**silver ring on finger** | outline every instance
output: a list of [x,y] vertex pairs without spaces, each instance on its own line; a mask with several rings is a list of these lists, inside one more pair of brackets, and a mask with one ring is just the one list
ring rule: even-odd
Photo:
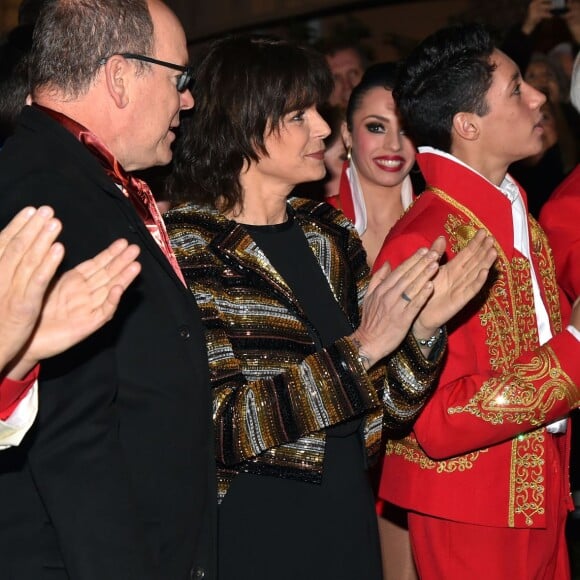
[[412,299],[404,292],[401,293],[401,297],[404,301],[408,302],[411,302]]

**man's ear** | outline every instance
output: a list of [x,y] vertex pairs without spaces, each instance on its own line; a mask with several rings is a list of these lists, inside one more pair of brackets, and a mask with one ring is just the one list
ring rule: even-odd
[[475,113],[460,112],[455,114],[452,125],[457,136],[462,139],[469,141],[474,141],[478,139],[480,133],[479,122],[479,118]]
[[104,72],[107,89],[109,94],[118,108],[125,108],[129,102],[129,94],[128,92],[129,84],[134,76],[132,69],[132,65],[124,58],[119,55],[113,55],[107,61],[104,66]]

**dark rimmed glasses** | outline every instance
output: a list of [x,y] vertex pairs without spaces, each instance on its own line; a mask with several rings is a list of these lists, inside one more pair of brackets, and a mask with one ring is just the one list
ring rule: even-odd
[[162,66],[182,72],[177,78],[176,88],[178,92],[182,93],[191,88],[191,86],[193,79],[193,69],[189,66],[184,66],[156,59],[148,56],[132,53],[116,53],[114,54],[99,60],[99,65],[104,65],[111,56],[120,56],[127,59],[132,59]]

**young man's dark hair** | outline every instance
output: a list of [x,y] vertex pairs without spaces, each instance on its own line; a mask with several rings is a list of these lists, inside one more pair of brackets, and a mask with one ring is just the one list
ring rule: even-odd
[[413,52],[403,67],[393,94],[408,133],[416,146],[429,145],[448,152],[451,146],[451,128],[454,115],[460,111],[476,113],[481,116],[488,112],[485,96],[491,84],[495,66],[488,61],[495,47],[491,37],[483,26],[474,24],[443,29],[431,36]]

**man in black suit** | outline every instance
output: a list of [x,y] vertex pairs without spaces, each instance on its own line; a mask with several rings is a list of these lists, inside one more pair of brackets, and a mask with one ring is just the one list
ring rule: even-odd
[[185,35],[175,15],[159,0],[53,0],[46,5],[36,25],[30,68],[33,106],[24,108],[15,133],[0,154],[0,228],[24,205],[50,204],[64,225],[61,239],[67,250],[62,269],[70,269],[121,236],[140,247],[141,274],[125,294],[112,322],[73,349],[46,361],[41,368],[38,420],[19,447],[0,453],[0,576],[5,580],[79,579],[110,580],[177,580],[215,577],[213,546],[216,503],[210,397],[204,335],[195,301],[185,285],[167,242],[165,229],[146,186],[125,172],[168,163],[180,111],[193,107]]

